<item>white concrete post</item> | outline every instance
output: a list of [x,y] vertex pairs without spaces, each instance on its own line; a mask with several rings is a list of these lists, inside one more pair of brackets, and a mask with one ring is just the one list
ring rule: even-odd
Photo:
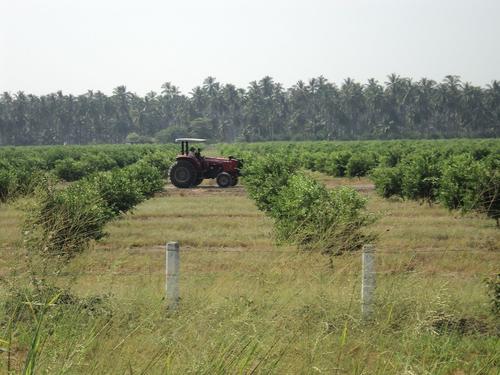
[[179,300],[179,287],[178,283],[180,262],[179,257],[179,242],[169,242],[166,246],[166,297],[167,307],[173,309],[177,307]]
[[375,259],[374,254],[375,250],[373,245],[364,245],[362,255],[362,278],[361,301],[362,305],[361,307],[363,320],[368,320],[373,312],[373,300],[375,288],[375,266],[374,268]]

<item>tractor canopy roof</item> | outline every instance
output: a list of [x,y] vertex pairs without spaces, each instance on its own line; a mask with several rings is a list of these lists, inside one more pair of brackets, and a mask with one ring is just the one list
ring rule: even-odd
[[206,142],[206,139],[192,138],[179,138],[175,139],[176,144],[177,143],[182,142]]

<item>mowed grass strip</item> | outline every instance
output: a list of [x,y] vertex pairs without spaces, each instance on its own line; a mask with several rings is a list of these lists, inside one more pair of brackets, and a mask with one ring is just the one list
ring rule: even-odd
[[233,196],[228,190],[227,193],[216,196],[197,195],[189,196],[176,195],[151,199],[144,203],[132,214],[127,215],[120,220],[110,224],[108,228],[110,236],[103,241],[102,245],[106,247],[139,247],[159,245],[164,245],[166,241],[173,241],[178,240],[182,246],[190,246],[198,249],[247,247],[252,250],[267,249],[272,245],[271,233],[272,223],[257,210],[251,201],[244,196]]

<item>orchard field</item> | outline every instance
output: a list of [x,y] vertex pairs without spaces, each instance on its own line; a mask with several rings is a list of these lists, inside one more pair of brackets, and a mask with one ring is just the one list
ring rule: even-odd
[[[243,185],[221,190],[208,180],[197,188],[175,189],[166,179],[177,149],[172,146],[146,145],[14,147],[0,149],[0,373],[135,374],[195,373],[414,374],[497,374],[500,368],[500,231],[498,227],[500,178],[500,140],[320,142],[223,144],[209,147],[204,153],[239,156],[245,160]],[[361,260],[360,248],[369,242],[376,246],[377,287],[374,314],[368,322],[360,319]],[[178,310],[166,310],[164,296],[164,246],[166,241],[179,241],[181,247],[180,302]]]

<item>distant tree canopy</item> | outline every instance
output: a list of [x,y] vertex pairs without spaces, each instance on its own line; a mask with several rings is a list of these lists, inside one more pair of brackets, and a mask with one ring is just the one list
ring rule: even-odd
[[195,87],[189,95],[183,95],[177,87],[168,82],[162,85],[162,93],[150,92],[143,97],[127,91],[126,86],[118,86],[109,97],[99,91],[90,91],[79,96],[65,95],[61,92],[39,96],[19,92],[15,94],[5,92],[0,98],[0,145],[75,144],[154,141],[167,142],[180,135],[210,138],[214,141],[317,140],[479,137],[500,137],[500,81],[494,81],[484,88],[462,82],[458,76],[448,76],[440,83],[425,78],[416,82],[392,73],[383,85],[371,78],[365,85],[348,78],[339,87],[321,76],[306,83],[302,81],[287,89],[268,76],[250,83],[247,89],[238,88],[231,84],[221,84],[212,77],[206,78],[201,86]]

